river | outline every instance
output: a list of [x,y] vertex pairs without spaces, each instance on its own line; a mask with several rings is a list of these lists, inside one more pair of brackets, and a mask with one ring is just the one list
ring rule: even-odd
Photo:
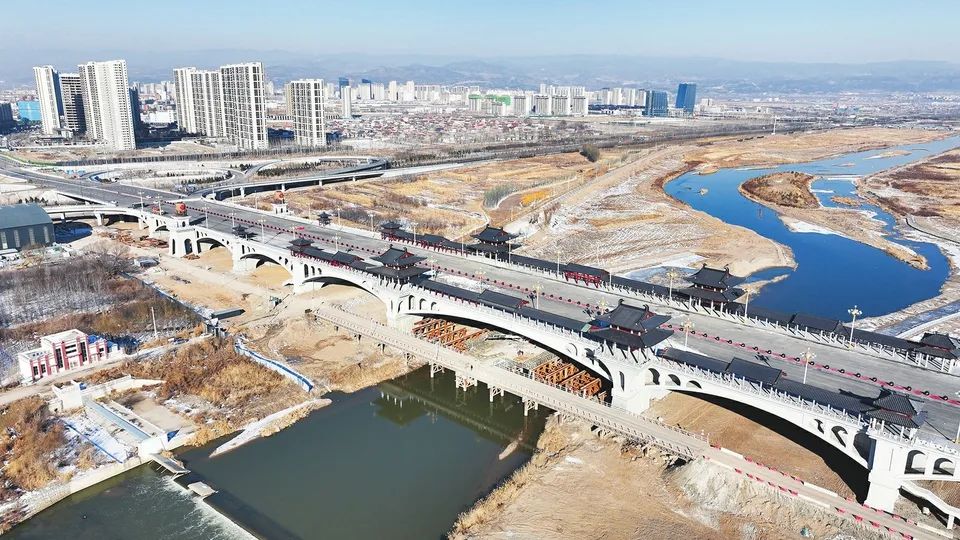
[[[529,459],[548,413],[544,408],[525,418],[519,398],[507,395],[491,404],[484,384],[465,392],[456,390],[452,373],[439,374],[432,380],[427,368],[352,394],[332,394],[334,402],[283,431],[212,459],[207,455],[226,439],[179,453],[192,474],[177,480],[181,485],[201,479],[219,491],[201,503],[173,480],[144,466],[67,499],[9,532],[12,538],[94,540],[137,538],[192,539],[229,539],[247,536],[231,520],[258,536],[271,539],[306,538],[370,538],[419,539],[441,538],[458,516]],[[514,452],[500,456],[511,441],[519,441]]]
[[[774,211],[743,196],[737,189],[745,180],[773,172],[796,171],[818,176],[812,186],[824,206],[838,206],[829,199],[835,195],[857,197],[855,183],[860,177],[913,162],[960,146],[960,137],[951,137],[937,141],[848,154],[805,163],[758,169],[722,169],[710,175],[687,173],[666,185],[667,193],[697,209],[731,224],[743,226],[792,249],[797,265],[797,269],[777,268],[762,270],[750,276],[750,280],[764,280],[783,275],[787,277],[763,287],[758,295],[751,298],[751,304],[787,312],[804,312],[848,321],[847,310],[857,304],[865,317],[886,314],[937,295],[950,272],[949,262],[936,245],[904,239],[894,230],[895,218],[877,206],[864,202],[860,209],[872,212],[885,223],[890,237],[927,258],[930,270],[919,270],[890,256],[883,251],[839,235],[795,232],[786,227]],[[892,150],[904,150],[906,155],[876,157]],[[708,190],[700,196],[701,188]]]

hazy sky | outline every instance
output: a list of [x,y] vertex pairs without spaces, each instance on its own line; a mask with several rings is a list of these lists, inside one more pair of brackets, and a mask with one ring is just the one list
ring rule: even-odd
[[163,51],[238,48],[261,50],[279,49],[307,53],[389,53],[470,56],[515,56],[577,53],[658,56],[706,56],[748,60],[856,62],[907,59],[960,61],[960,0],[895,1],[891,0],[736,0],[718,1],[694,0],[657,1],[493,0],[327,0],[165,0],[154,2],[127,0],[32,0],[17,7],[7,6],[0,38],[0,54],[33,55],[37,50],[64,49],[130,51]]

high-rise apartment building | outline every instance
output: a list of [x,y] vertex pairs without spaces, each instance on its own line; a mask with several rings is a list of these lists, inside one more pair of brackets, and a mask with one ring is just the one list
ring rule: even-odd
[[122,60],[90,62],[78,66],[83,96],[83,108],[88,137],[103,142],[117,150],[131,150],[136,148],[134,129],[133,109],[131,107],[126,62]]
[[526,94],[518,94],[513,97],[513,114],[519,116],[528,116],[531,108],[531,103]]
[[551,105],[551,96],[541,94],[533,95],[533,114],[539,116],[549,116],[552,110]]
[[82,86],[79,73],[64,73],[59,75],[60,85],[60,101],[62,105],[62,114],[61,123],[62,127],[70,130],[74,135],[82,133],[86,131]]
[[290,106],[292,113],[296,143],[302,146],[321,147],[326,146],[326,137],[324,85],[323,79],[305,79],[290,81],[289,86],[289,94]]
[[352,119],[352,108],[351,104],[352,100],[352,91],[349,86],[345,86],[340,88],[341,99],[342,107],[342,119]]
[[195,67],[186,67],[174,69],[174,78],[176,102],[176,117],[179,130],[184,133],[188,133],[192,134],[197,133],[195,110],[193,98],[193,93],[192,74],[197,71]]
[[242,149],[266,149],[269,145],[267,136],[264,89],[264,76],[262,64],[258,62],[221,66],[220,71],[220,85],[222,89],[222,97],[225,135]]
[[217,70],[209,70],[207,71],[195,71],[190,75],[191,96],[193,107],[193,116],[196,133],[211,137],[224,137],[228,136],[225,129],[224,105],[221,81],[221,72]]
[[33,67],[36,84],[36,89],[41,111],[41,121],[42,133],[46,135],[57,135],[61,127],[60,116],[62,112],[62,106],[60,102],[59,74],[52,65]]
[[675,106],[677,109],[681,109],[688,114],[692,114],[695,108],[697,85],[692,83],[679,83]]

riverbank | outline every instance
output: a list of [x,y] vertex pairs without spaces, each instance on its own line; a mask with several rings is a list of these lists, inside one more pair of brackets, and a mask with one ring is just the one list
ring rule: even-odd
[[881,538],[876,535],[817,507],[795,499],[783,498],[733,472],[703,460],[688,462],[650,446],[639,446],[614,437],[599,437],[582,421],[564,421],[554,414],[537,443],[537,451],[529,463],[471,509],[461,515],[448,536],[455,540],[513,537],[547,539],[588,538],[659,538],[665,536],[695,538],[792,538],[807,526],[817,539],[845,535],[860,538]]
[[948,317],[949,313],[941,313],[960,299],[960,210],[960,150],[955,149],[930,156],[920,161],[866,176],[857,184],[857,191],[860,196],[895,216],[906,237],[936,244],[948,256],[952,268],[951,275],[936,297],[911,305],[900,312],[866,321],[871,327],[890,330],[897,334],[908,332],[912,326],[919,328],[918,332],[929,331],[949,333],[960,331],[960,318]]
[[[852,208],[824,207],[810,188],[817,178],[812,175],[790,171],[766,175],[749,180],[740,185],[738,190],[743,196],[776,212],[784,223],[793,231],[804,233],[837,234],[879,249],[893,257],[918,269],[925,270],[929,268],[926,258],[904,245],[890,240],[887,235],[886,224],[875,218],[873,212]],[[777,181],[789,183],[789,187],[770,185]]]

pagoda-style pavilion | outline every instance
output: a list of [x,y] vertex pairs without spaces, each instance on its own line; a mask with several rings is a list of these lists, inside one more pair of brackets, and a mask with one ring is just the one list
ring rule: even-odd
[[644,349],[653,347],[670,337],[674,332],[658,328],[663,324],[669,321],[670,317],[652,312],[648,306],[637,307],[626,304],[621,301],[613,310],[598,316],[590,323],[589,333],[603,341],[612,342],[622,347],[630,349]]
[[369,268],[370,272],[381,277],[402,283],[406,283],[415,280],[428,271],[428,269],[415,266],[426,259],[413,254],[406,249],[395,248],[391,245],[389,249],[380,255],[372,258],[372,260],[381,263],[383,266]]
[[332,219],[331,215],[324,211],[318,214],[318,225],[323,226],[327,226],[331,224]]
[[505,231],[501,228],[492,227],[488,226],[481,232],[472,236],[479,241],[467,247],[473,252],[482,254],[489,257],[503,260],[509,258],[510,252],[518,246],[509,242],[519,236]]
[[711,309],[718,307],[722,308],[724,304],[732,303],[745,294],[744,290],[737,287],[745,279],[731,275],[728,268],[718,269],[708,267],[704,264],[700,270],[686,278],[692,285],[675,291],[679,295],[685,296],[692,302],[696,301],[700,305],[709,301]]

